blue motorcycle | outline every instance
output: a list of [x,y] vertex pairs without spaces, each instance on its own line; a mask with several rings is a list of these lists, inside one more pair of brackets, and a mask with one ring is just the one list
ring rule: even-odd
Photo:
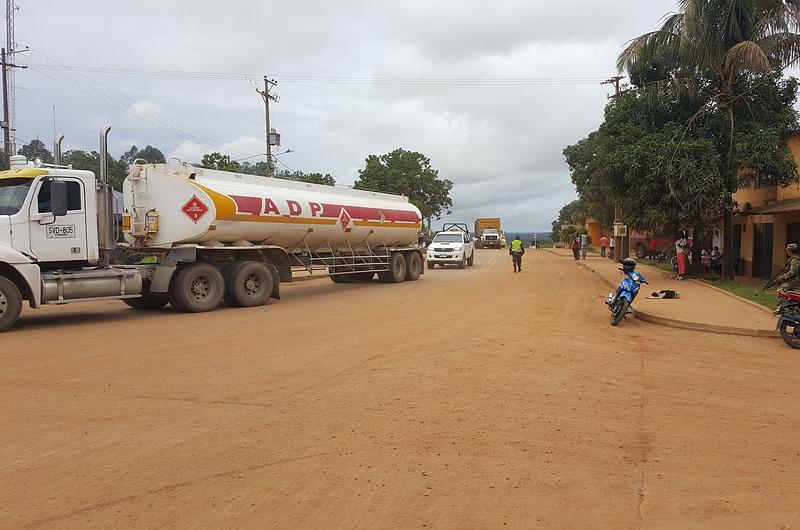
[[609,294],[606,302],[611,312],[611,325],[616,326],[626,315],[631,305],[638,293],[642,284],[649,284],[639,272],[635,271],[636,261],[631,258],[627,258],[622,261],[622,268],[618,269],[623,273],[624,277],[620,283],[615,294]]

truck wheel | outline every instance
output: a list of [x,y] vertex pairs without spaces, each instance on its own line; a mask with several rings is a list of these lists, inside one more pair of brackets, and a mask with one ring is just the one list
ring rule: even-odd
[[193,263],[184,267],[177,272],[172,287],[172,295],[176,308],[182,311],[195,313],[211,311],[218,307],[224,296],[225,287],[222,273],[210,264],[204,263]]
[[465,256],[462,256],[462,258],[460,262],[459,261],[457,269],[464,269],[467,261]]
[[406,271],[406,261],[404,255],[399,252],[393,252],[390,257],[389,264],[389,270],[379,272],[379,279],[385,283],[397,283],[401,282],[405,279]]
[[418,280],[422,272],[422,261],[418,253],[414,252],[409,252],[406,257],[406,262],[407,266],[406,269],[405,280],[410,281],[414,281]]
[[474,265],[474,250],[471,254],[469,259],[468,260],[467,265],[471,267],[472,266]]
[[636,245],[635,249],[635,253],[638,259],[642,259],[646,257],[647,255],[647,251],[645,245],[641,243],[640,243]]
[[6,278],[0,276],[0,332],[5,331],[14,325],[19,316],[22,306],[22,297],[20,292],[16,285]]
[[244,307],[264,306],[268,302],[274,286],[272,274],[265,264],[254,261],[242,261],[233,263],[224,272],[225,286],[225,299],[230,305]]
[[139,298],[131,298],[123,299],[124,303],[133,309],[150,311],[162,309],[169,302],[166,298],[153,295],[144,295]]
[[435,264],[434,262],[428,261],[427,264],[428,269],[431,270],[435,268]]

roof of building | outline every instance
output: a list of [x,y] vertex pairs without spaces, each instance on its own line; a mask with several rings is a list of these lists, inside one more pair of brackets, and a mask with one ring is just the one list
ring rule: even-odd
[[800,199],[792,199],[790,200],[782,201],[775,203],[745,210],[740,213],[743,215],[767,215],[787,213],[800,212]]

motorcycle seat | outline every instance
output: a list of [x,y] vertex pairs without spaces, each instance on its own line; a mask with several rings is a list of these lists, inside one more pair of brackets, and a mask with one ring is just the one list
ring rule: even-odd
[[796,301],[800,301],[800,292],[798,291],[780,291],[779,295],[783,298]]

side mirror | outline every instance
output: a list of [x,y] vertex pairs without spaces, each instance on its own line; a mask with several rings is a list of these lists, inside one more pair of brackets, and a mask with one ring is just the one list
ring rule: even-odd
[[65,181],[51,181],[51,212],[54,217],[65,216],[68,210],[67,185]]

